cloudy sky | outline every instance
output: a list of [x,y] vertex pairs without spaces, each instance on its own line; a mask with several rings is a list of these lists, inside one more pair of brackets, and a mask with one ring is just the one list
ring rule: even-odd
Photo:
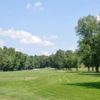
[[86,15],[91,14],[95,16],[99,14],[100,12],[100,1],[98,0],[0,0],[0,47],[4,46],[4,45],[8,47],[13,47],[17,50],[21,51],[30,55],[34,55],[37,54],[39,55],[44,54],[48,55],[49,54],[55,53],[56,50],[60,49],[67,50],[69,49],[74,50],[77,48],[77,44],[78,38],[76,35],[75,31],[75,27],[77,24],[78,19],[83,16],[88,16]]

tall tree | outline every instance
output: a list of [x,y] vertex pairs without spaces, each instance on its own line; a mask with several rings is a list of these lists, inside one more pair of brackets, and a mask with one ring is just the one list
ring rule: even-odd
[[80,37],[79,42],[79,50],[81,55],[82,61],[87,67],[88,65],[88,69],[90,66],[95,66],[96,72],[99,72],[99,64],[100,66],[99,60],[100,62],[99,56],[100,56],[99,52],[96,51],[100,51],[100,49],[97,49],[100,47],[99,40],[100,29],[98,28],[100,28],[100,24],[96,18],[96,17],[89,15],[85,17],[79,19],[78,24],[76,28],[77,35],[81,36]]

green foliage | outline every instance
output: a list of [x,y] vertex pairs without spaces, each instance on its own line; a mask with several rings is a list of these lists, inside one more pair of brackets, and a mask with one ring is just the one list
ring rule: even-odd
[[4,47],[2,48],[4,49],[0,48],[0,70],[3,71],[10,71],[8,70],[12,71],[17,70],[21,70],[32,69],[34,66],[31,64],[35,61],[33,60],[32,59],[32,58],[27,55],[20,52],[15,51],[15,49],[14,48],[10,48]]
[[80,39],[89,38],[94,34],[97,27],[97,22],[96,17],[89,15],[87,16],[86,16],[82,18],[81,17],[78,21],[78,24],[76,28],[77,35],[81,36],[80,37]]
[[43,55],[39,56],[35,55],[36,56],[30,56],[26,54],[16,51],[15,50],[14,48],[10,48],[4,47],[2,48],[4,49],[0,48],[0,70],[3,71],[10,71],[21,70],[25,70],[37,68],[42,68],[49,67],[53,68],[62,69],[66,68],[70,69],[77,66],[77,62],[78,64],[76,57],[77,59],[75,52],[70,51],[73,53],[70,54],[69,52],[67,56],[66,54],[66,51],[60,50],[59,50],[53,55],[47,56]]
[[66,58],[66,67],[71,70],[71,68],[72,68],[76,67],[77,69],[78,65],[78,57],[77,53],[73,52],[70,50],[69,50],[65,52]]
[[58,50],[55,55],[54,58],[54,66],[58,69],[60,69],[64,68],[64,64],[66,60],[65,57],[65,52],[62,50]]
[[80,37],[79,42],[79,53],[81,57],[81,62],[85,64],[86,66],[91,67],[95,66],[96,72],[99,72],[100,60],[100,23],[96,18],[96,17],[90,15],[79,19],[78,24],[76,28],[77,33]]

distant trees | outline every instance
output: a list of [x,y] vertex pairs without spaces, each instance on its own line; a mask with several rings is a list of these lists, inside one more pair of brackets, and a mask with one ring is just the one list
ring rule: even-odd
[[96,17],[89,15],[85,17],[79,19],[78,24],[76,28],[77,35],[80,37],[79,42],[79,51],[81,58],[81,62],[85,64],[85,66],[89,67],[88,68],[88,71],[91,66],[92,68],[95,67],[95,71],[98,72],[99,72],[100,60],[100,23],[97,19]]
[[71,70],[71,68],[76,68],[78,71],[78,56],[76,52],[72,52],[71,50],[67,50],[65,53],[66,57],[66,60],[65,65],[68,70]]
[[53,58],[54,61],[53,61],[55,68],[59,69],[63,69],[65,66],[66,59],[65,52],[62,50],[58,50],[54,56],[54,60]]
[[3,71],[8,71],[23,70],[27,70],[35,68],[42,68],[49,67],[59,69],[65,69],[72,70],[70,69],[76,67],[77,69],[77,56],[75,52],[69,51],[58,50],[55,54],[48,56],[43,55],[39,56],[35,55],[36,56],[29,56],[26,54],[16,51],[15,50],[14,48],[8,48],[4,46],[3,48],[0,48],[0,70]]
[[9,71],[19,70],[32,69],[34,67],[33,64],[34,60],[32,60],[32,58],[27,55],[20,52],[15,51],[15,49],[14,48],[10,48],[4,47],[2,48],[4,49],[0,48],[0,70],[3,71],[7,71],[11,70]]

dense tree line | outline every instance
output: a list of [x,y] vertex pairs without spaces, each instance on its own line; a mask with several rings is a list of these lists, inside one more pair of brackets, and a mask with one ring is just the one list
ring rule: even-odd
[[70,69],[77,66],[77,57],[75,52],[69,51],[57,50],[59,51],[55,52],[57,53],[49,56],[42,55],[40,56],[28,56],[28,55],[21,52],[15,51],[15,49],[13,48],[8,48],[4,46],[3,48],[0,48],[0,70],[3,71],[8,71],[21,70],[25,70],[37,68],[43,68],[48,67],[60,69],[64,69],[64,68],[72,70]]

